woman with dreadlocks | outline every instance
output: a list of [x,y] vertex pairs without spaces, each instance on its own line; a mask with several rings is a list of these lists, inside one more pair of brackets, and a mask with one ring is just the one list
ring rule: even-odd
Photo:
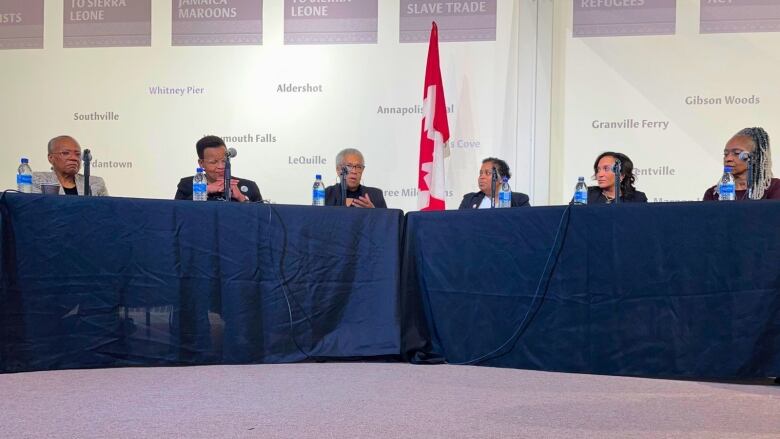
[[[770,144],[768,135],[765,130],[759,127],[742,129],[730,139],[723,152],[724,156],[723,162],[725,166],[730,166],[735,181],[736,195],[736,200],[780,199],[780,179],[773,178]],[[717,185],[707,189],[703,197],[704,201],[718,200]],[[752,165],[751,173],[748,173],[748,162],[739,158],[741,152],[747,152]],[[752,188],[748,194],[748,187]]]

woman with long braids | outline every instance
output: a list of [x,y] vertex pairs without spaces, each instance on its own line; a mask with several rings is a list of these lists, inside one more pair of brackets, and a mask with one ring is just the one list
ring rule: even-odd
[[[771,154],[769,136],[763,128],[756,127],[742,129],[729,140],[723,152],[724,156],[723,162],[725,167],[730,165],[735,182],[736,194],[736,200],[780,199],[780,179],[773,178]],[[707,189],[703,197],[704,201],[718,200],[717,185]],[[748,152],[753,165],[749,175],[748,171],[748,162],[739,158],[742,152]],[[749,193],[747,187],[751,188]]]
[[642,192],[635,189],[634,185],[636,178],[633,173],[633,162],[625,154],[614,152],[604,152],[597,157],[594,163],[594,177],[597,182],[597,186],[588,187],[588,204],[602,204],[614,202],[615,196],[615,176],[613,168],[617,160],[620,160],[621,164],[620,193],[620,202],[647,202],[647,196]]

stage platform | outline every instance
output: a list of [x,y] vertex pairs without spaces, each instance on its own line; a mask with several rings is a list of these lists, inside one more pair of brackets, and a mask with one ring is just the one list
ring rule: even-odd
[[248,438],[252,437],[339,438],[467,438],[480,437],[503,438],[777,438],[780,431],[780,388],[767,379],[736,383],[681,381],[556,373],[499,368],[442,365],[424,366],[395,363],[307,363],[299,364],[124,368],[36,372],[0,375],[0,421],[4,437],[95,438],[179,437],[196,438]]

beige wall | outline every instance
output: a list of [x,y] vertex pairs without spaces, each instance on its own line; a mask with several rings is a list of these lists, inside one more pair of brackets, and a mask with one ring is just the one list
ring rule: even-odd
[[[0,119],[6,144],[0,151],[0,188],[12,188],[20,155],[29,157],[34,171],[47,170],[46,141],[57,134],[71,134],[93,151],[94,160],[114,167],[95,168],[92,173],[104,177],[113,196],[172,198],[180,177],[193,174],[196,163],[194,143],[204,134],[238,137],[250,135],[252,142],[227,142],[239,151],[233,174],[256,180],[264,196],[280,203],[309,204],[314,173],[322,173],[328,185],[336,181],[334,155],[344,147],[360,147],[367,159],[364,183],[400,194],[387,196],[388,205],[407,210],[416,209],[417,165],[421,115],[378,114],[379,107],[407,107],[421,105],[427,44],[399,44],[398,39],[399,1],[379,1],[378,44],[291,46],[283,45],[282,1],[265,1],[263,46],[220,47],[171,47],[170,2],[152,1],[152,47],[127,48],[62,49],[62,2],[46,2],[44,50],[0,50],[0,97]],[[536,1],[498,0],[497,42],[441,43],[441,63],[447,103],[455,109],[450,118],[453,147],[448,164],[449,207],[456,208],[464,192],[475,190],[480,159],[493,155],[506,158],[515,171],[514,188],[528,193],[535,175],[531,156],[535,138],[526,135],[533,120],[536,37]],[[180,96],[150,95],[149,88],[158,86],[203,88],[203,94]],[[322,86],[322,93],[278,93],[277,86],[287,84]],[[74,114],[112,113],[120,116],[116,121],[74,121]],[[311,164],[293,164],[298,156],[315,161]]]
[[[556,2],[554,31],[551,165],[550,172],[551,202],[558,203],[570,199],[578,176],[591,177],[593,160],[603,150],[617,150],[625,153],[647,174],[638,176],[637,188],[646,192],[650,201],[699,200],[706,188],[714,184],[722,172],[722,152],[725,142],[739,129],[749,126],[763,126],[771,136],[780,136],[780,90],[777,86],[777,73],[780,68],[780,55],[776,48],[780,43],[780,33],[747,33],[699,35],[699,0],[678,0],[677,5],[677,34],[669,36],[638,36],[628,37],[572,38],[572,8],[570,2]],[[669,122],[668,129],[593,129],[594,121],[606,122],[627,120]],[[722,103],[713,105],[688,105],[685,100],[696,96],[722,99]],[[727,95],[761,100],[758,104],[730,105],[724,101]],[[775,153],[774,174],[780,174],[780,161]]]

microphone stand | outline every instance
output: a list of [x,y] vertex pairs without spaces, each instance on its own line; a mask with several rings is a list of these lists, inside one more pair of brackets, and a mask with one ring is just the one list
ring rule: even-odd
[[83,153],[84,171],[84,185],[83,196],[90,196],[92,195],[90,183],[91,167],[91,163],[92,157],[90,149],[85,149]]
[[223,196],[224,196],[226,202],[230,202],[232,197],[231,192],[231,164],[230,157],[229,153],[226,153],[225,158],[224,186],[224,192]]
[[620,191],[621,175],[622,172],[620,159],[619,161],[617,158],[613,167],[613,172],[615,176],[614,189],[615,194],[614,203],[616,204],[620,202],[621,195]]
[[747,163],[747,195],[746,199],[752,199],[752,194],[753,188],[752,181],[753,165],[752,156],[748,156],[746,159]]
[[495,189],[498,179],[497,171],[495,167],[492,168],[491,183],[490,205],[491,208],[495,208]]
[[348,167],[344,166],[341,171],[340,176],[341,202],[341,206],[346,206],[347,189],[346,184],[346,180],[348,172],[349,172]]

